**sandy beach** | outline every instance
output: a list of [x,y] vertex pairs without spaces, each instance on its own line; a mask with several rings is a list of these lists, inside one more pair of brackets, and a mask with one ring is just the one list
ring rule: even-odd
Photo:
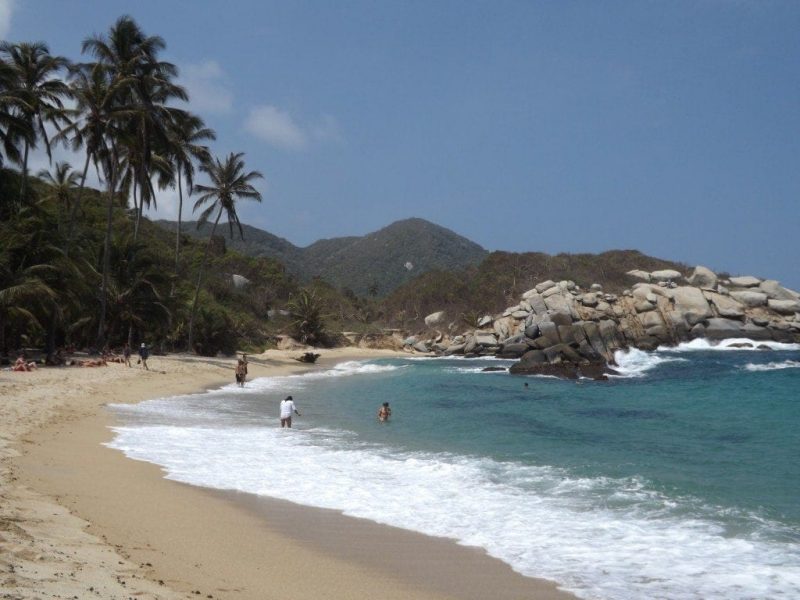
[[[195,392],[232,382],[233,360],[180,357],[152,357],[149,371],[112,364],[102,369],[56,368],[27,373],[0,372],[0,499],[0,591],[8,598],[255,598],[334,599],[357,598],[466,599],[572,599],[549,582],[523,577],[479,550],[323,510],[255,496],[197,488],[166,480],[157,466],[124,458],[124,454],[101,445],[111,439],[112,416],[103,405]],[[297,352],[272,351],[250,358],[250,378],[302,372],[312,368],[292,360]],[[325,367],[347,360],[392,355],[376,350],[342,349],[323,351],[318,366]]]

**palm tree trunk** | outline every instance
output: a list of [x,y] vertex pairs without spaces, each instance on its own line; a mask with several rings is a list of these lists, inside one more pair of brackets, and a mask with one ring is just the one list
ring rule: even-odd
[[135,215],[134,226],[134,234],[133,239],[134,243],[138,240],[138,222],[139,206],[137,198],[138,183],[136,178],[134,178],[133,185],[134,217]]
[[47,332],[46,341],[45,353],[48,360],[52,359],[52,358],[55,353],[55,345],[57,321],[57,310],[54,308],[50,316],[50,321]]
[[182,208],[182,184],[181,179],[182,173],[179,165],[177,170],[178,180],[179,202],[179,207],[177,219],[175,252],[175,274],[177,278],[179,264],[180,238],[181,232]]
[[211,231],[204,254],[203,260],[200,267],[192,308],[190,316],[188,336],[188,350],[192,352],[193,336],[193,328],[197,305],[204,272],[214,234],[218,223],[221,217],[223,209],[221,206]]
[[135,226],[134,235],[134,243],[138,238],[138,234],[140,223],[143,213],[144,200],[145,188],[145,182],[142,182],[139,186],[139,201],[138,208],[136,212]]
[[103,266],[101,296],[101,307],[98,327],[97,342],[98,349],[101,350],[105,341],[105,333],[104,328],[106,316],[107,302],[107,294],[110,265],[110,248],[113,223],[114,194],[116,185],[116,176],[115,167],[112,166],[109,181],[109,193],[107,211],[107,220],[104,244]]
[[65,254],[69,257],[70,246],[71,246],[73,230],[84,188],[90,162],[91,154],[87,151],[86,159],[82,175],[80,187],[79,187],[76,199],[70,212],[66,240]]
[[20,208],[23,205],[27,186],[28,169],[29,143],[25,140],[24,151],[23,164],[22,175],[22,179],[20,189],[20,193],[19,204]]
[[175,271],[171,286],[170,296],[173,297],[175,292],[175,288],[178,276],[179,266],[180,239],[181,233],[182,211],[182,193],[181,170],[180,165],[178,165],[177,174],[179,197],[179,206],[176,230],[175,255]]

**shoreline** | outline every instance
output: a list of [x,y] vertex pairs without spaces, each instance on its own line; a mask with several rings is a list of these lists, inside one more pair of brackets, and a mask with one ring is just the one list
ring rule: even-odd
[[[84,540],[82,548],[93,544],[107,552],[96,567],[62,568],[62,579],[36,580],[31,577],[32,565],[18,564],[15,593],[31,587],[19,581],[25,572],[29,583],[45,586],[53,597],[72,597],[72,590],[94,590],[99,597],[127,597],[136,591],[138,597],[169,598],[199,597],[230,598],[393,598],[430,599],[531,598],[561,600],[574,597],[547,581],[524,577],[480,549],[461,546],[452,540],[436,538],[351,517],[339,513],[246,494],[195,487],[165,479],[161,467],[127,458],[123,453],[100,445],[112,438],[114,418],[97,395],[114,396],[113,402],[130,402],[209,389],[232,381],[232,361],[186,357],[155,358],[152,365],[181,371],[155,381],[156,370],[145,375],[151,385],[142,385],[140,370],[113,365],[106,369],[120,371],[103,390],[86,391],[83,385],[72,385],[85,396],[78,411],[67,409],[15,440],[23,455],[10,459],[13,487],[53,506],[42,506],[40,512],[65,507],[72,515],[50,514],[51,519],[66,527],[66,521],[81,519],[79,532],[95,541]],[[290,360],[291,352],[272,351],[251,357],[250,378],[306,372],[313,368]],[[350,348],[324,352],[316,369],[346,361],[404,354]],[[60,383],[65,405],[70,397],[71,377]],[[18,547],[11,559],[25,563]],[[64,540],[43,540],[40,545],[57,545]],[[16,508],[24,508],[25,498],[19,497]],[[83,559],[84,563],[98,562],[96,556]],[[23,523],[37,518],[28,514]],[[95,578],[80,575],[92,571]]]

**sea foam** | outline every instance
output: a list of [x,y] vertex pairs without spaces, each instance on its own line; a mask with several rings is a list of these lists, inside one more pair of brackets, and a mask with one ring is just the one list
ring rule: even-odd
[[[657,351],[670,353],[681,352],[704,351],[752,351],[758,349],[759,346],[772,350],[781,351],[793,351],[800,350],[800,344],[794,343],[787,343],[771,341],[758,341],[747,338],[733,338],[717,341],[713,341],[703,338],[698,338],[688,342],[684,342],[674,346],[660,346]],[[749,347],[741,347],[745,345],[749,345]]]
[[662,356],[657,353],[647,352],[635,348],[631,348],[627,350],[619,350],[615,352],[614,359],[617,365],[612,367],[618,374],[618,376],[632,378],[645,376],[646,373],[662,364],[673,362],[682,362],[686,359],[667,356]]
[[462,544],[481,547],[525,575],[551,578],[581,597],[606,599],[651,598],[689,599],[795,597],[800,593],[800,548],[769,541],[784,534],[780,525],[761,520],[758,529],[743,537],[730,537],[714,516],[717,509],[689,498],[667,498],[641,479],[579,478],[563,470],[446,453],[402,452],[379,446],[368,446],[323,429],[285,431],[272,427],[185,427],[165,425],[115,428],[116,438],[108,445],[123,451],[129,457],[162,465],[170,479],[196,485],[269,496],[318,507],[340,510],[347,514],[436,536],[452,537]]
[[772,362],[763,364],[753,363],[747,363],[742,369],[753,372],[758,372],[778,370],[797,368],[800,368],[800,361],[789,360],[778,362]]

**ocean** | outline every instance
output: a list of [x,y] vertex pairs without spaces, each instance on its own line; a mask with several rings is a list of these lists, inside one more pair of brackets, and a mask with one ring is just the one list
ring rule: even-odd
[[[483,368],[510,366],[512,360],[413,357],[352,362],[304,375],[254,379],[243,390],[232,384],[206,393],[152,400],[135,405],[111,405],[119,420],[111,446],[132,458],[162,465],[169,479],[206,487],[247,492],[325,508],[482,548],[522,574],[550,579],[581,598],[607,600],[638,598],[689,599],[799,598],[800,586],[800,345],[769,343],[771,351],[735,348],[736,339],[713,346],[702,339],[673,348],[617,353],[620,374],[607,382],[516,376]],[[301,413],[291,431],[278,428],[278,402],[291,393]],[[375,414],[383,401],[390,401],[394,416],[388,423],[378,423]]]

